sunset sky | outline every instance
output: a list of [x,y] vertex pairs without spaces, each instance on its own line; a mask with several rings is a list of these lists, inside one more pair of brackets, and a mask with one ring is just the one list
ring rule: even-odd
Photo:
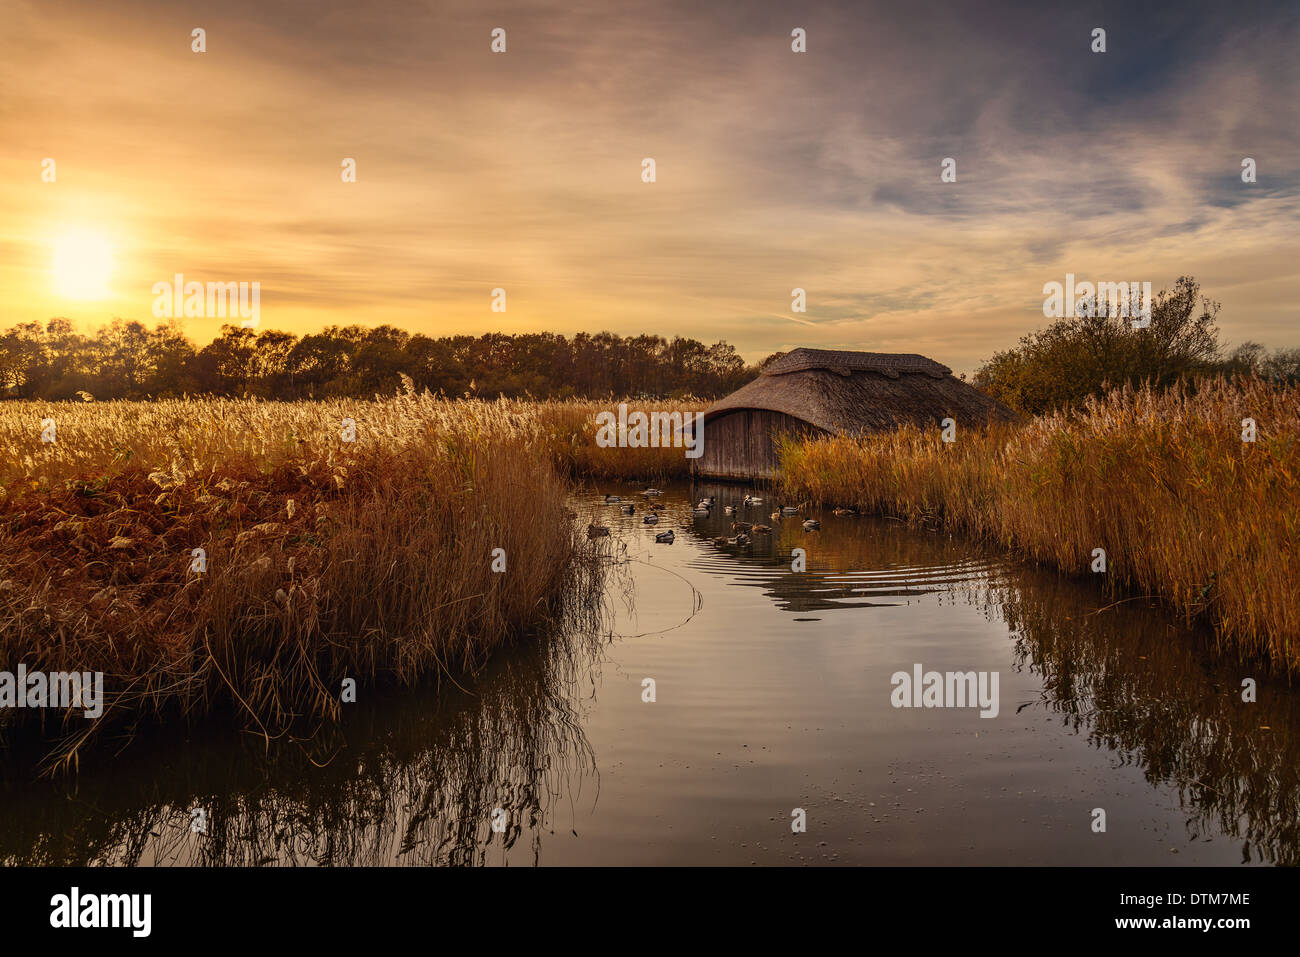
[[[1166,14],[1138,4],[557,2],[87,2],[3,0],[0,52],[0,326],[64,315],[89,327],[119,316],[154,323],[152,284],[182,272],[187,279],[261,282],[261,328],[306,332],[331,324],[391,324],[432,335],[505,331],[656,333],[732,342],[748,360],[798,345],[926,354],[963,372],[1044,323],[1042,285],[1072,272],[1084,280],[1149,280],[1157,290],[1190,273],[1220,302],[1224,341],[1300,346],[1300,3],[1170,3]],[[220,319],[185,320],[195,340],[211,338]],[[792,288],[807,289],[808,313],[791,313]],[[1090,52],[1092,28],[1106,28],[1107,53]],[[957,183],[940,182],[942,158],[956,158]],[[490,52],[492,28],[507,30],[507,53]],[[507,313],[490,311],[492,288],[507,289]],[[1241,182],[1242,158],[1257,160],[1258,183]],[[207,53],[190,52],[193,28],[206,29]],[[806,29],[808,53],[791,52],[793,28]],[[343,158],[356,158],[358,182],[341,182]],[[642,158],[656,159],[657,183],[641,182]],[[41,182],[44,158],[56,160],[57,182]]]

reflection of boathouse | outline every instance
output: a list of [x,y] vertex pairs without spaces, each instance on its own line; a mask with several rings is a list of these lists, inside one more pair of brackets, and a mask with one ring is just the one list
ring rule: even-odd
[[1013,420],[1014,412],[951,374],[951,369],[921,355],[835,351],[799,348],[771,363],[758,378],[710,406],[705,412],[703,453],[693,467],[700,476],[741,480],[773,478],[777,464],[774,437],[778,435],[854,434],[891,428],[907,423],[938,426],[944,418],[953,418],[960,427],[981,425],[992,419]]

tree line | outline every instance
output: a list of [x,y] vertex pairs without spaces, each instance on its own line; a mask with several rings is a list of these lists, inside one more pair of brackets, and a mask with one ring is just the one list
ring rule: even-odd
[[70,399],[84,392],[97,399],[141,399],[203,394],[287,399],[391,395],[408,375],[417,388],[451,396],[563,398],[607,395],[710,398],[730,393],[757,374],[727,342],[708,345],[691,338],[580,333],[570,338],[549,333],[464,335],[433,338],[386,325],[333,327],[305,336],[226,325],[212,342],[196,348],[174,320],[149,328],[140,322],[116,319],[89,335],[79,333],[69,320],[58,318],[14,326],[0,336],[0,395],[13,398]]
[[[452,396],[562,398],[579,397],[714,398],[737,390],[783,353],[777,352],[750,367],[726,341],[708,345],[691,338],[580,333],[570,338],[549,333],[464,335],[433,338],[392,327],[335,326],[305,337],[226,325],[209,344],[196,348],[175,320],[150,327],[118,318],[90,335],[80,334],[66,318],[16,325],[0,336],[0,397],[68,400],[83,392],[98,399],[144,399],[206,394],[287,399],[391,395],[408,376],[417,388]],[[1033,415],[1068,406],[1123,385],[1165,387],[1206,374],[1253,374],[1278,383],[1300,381],[1300,348],[1269,351],[1251,341],[1225,352],[1216,325],[1220,304],[1202,296],[1196,280],[1181,276],[1171,290],[1162,290],[1151,305],[1149,328],[1134,329],[1132,319],[1089,308],[1022,337],[1017,346],[996,353],[975,372],[972,384],[1018,411]]]

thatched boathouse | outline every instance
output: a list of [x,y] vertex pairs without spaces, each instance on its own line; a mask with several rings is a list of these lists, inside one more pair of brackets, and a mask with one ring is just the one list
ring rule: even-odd
[[856,434],[889,429],[905,423],[938,426],[944,418],[954,418],[959,428],[982,425],[991,420],[1013,420],[1016,416],[1010,409],[953,376],[949,368],[923,356],[798,348],[771,363],[759,377],[705,410],[703,453],[694,466],[694,473],[704,477],[738,480],[772,479],[776,470],[775,436],[780,435]]

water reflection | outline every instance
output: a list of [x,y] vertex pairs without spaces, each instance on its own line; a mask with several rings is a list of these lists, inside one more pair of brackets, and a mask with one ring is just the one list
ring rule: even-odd
[[[906,529],[889,520],[811,512],[823,523],[820,532],[803,532],[800,515],[772,520],[770,497],[761,509],[743,508],[744,488],[702,484],[696,495],[713,495],[717,504],[711,516],[691,521],[695,536],[710,543],[738,520],[774,525],[771,536],[755,536],[747,549],[723,544],[693,564],[701,570],[730,577],[736,584],[760,588],[782,610],[813,611],[894,603],[932,594],[979,603],[989,615],[1005,620],[1014,644],[1014,661],[1042,678],[1041,709],[1100,749],[1114,752],[1120,764],[1140,766],[1148,783],[1176,787],[1189,840],[1221,834],[1241,839],[1242,862],[1300,864],[1300,694],[1259,662],[1244,662],[1215,648],[1209,634],[1182,626],[1154,603],[1128,600],[1115,604],[1091,584],[991,556],[944,534]],[[806,574],[790,572],[790,550],[815,541]],[[1250,677],[1258,683],[1255,703],[1242,701],[1242,679]],[[725,515],[727,503],[736,507],[736,515]]]
[[[484,864],[492,853],[529,840],[534,861],[538,860],[545,818],[557,795],[593,795],[598,782],[594,757],[581,729],[579,693],[594,651],[580,636],[551,637],[506,657],[482,675],[470,695],[449,687],[358,710],[346,725],[347,740],[319,738],[310,751],[280,744],[268,755],[261,737],[231,744],[228,730],[183,744],[166,738],[135,742],[107,767],[87,768],[73,782],[20,784],[7,780],[0,798],[6,824],[0,832],[0,860],[7,864],[362,865]],[[202,808],[206,834],[194,833],[194,808]],[[491,815],[498,808],[504,812],[502,832],[493,832]]]
[[[1004,616],[1015,640],[1016,661],[1043,677],[1042,709],[1098,747],[1115,753],[1122,763],[1141,766],[1148,783],[1174,786],[1187,816],[1186,827],[1189,840],[1224,834],[1241,839],[1242,860],[1294,865],[1300,862],[1300,697],[1282,681],[1266,679],[1263,667],[1215,654],[1208,639],[1175,627],[1161,610],[1129,607],[1100,612],[1077,601],[1078,587],[1068,581],[1022,571],[986,591],[987,599]],[[1242,678],[1258,680],[1256,703],[1242,702]]]
[[[1136,600],[1113,605],[1091,579],[1073,580],[1012,561],[949,536],[880,519],[819,513],[821,531],[804,532],[801,516],[772,520],[773,499],[746,511],[743,488],[716,485],[666,490],[659,525],[643,526],[644,500],[629,517],[594,494],[577,503],[581,520],[610,525],[605,613],[578,628],[503,655],[466,693],[444,684],[442,691],[396,695],[352,713],[340,737],[305,750],[217,730],[185,741],[163,736],[133,742],[120,756],[65,783],[6,779],[0,787],[0,860],[12,864],[468,864],[620,861],[623,852],[674,841],[661,862],[715,863],[724,818],[746,862],[784,828],[758,799],[822,787],[844,797],[841,827],[850,843],[869,826],[874,837],[845,851],[845,859],[874,862],[897,835],[907,862],[955,859],[939,821],[922,826],[887,815],[880,791],[917,792],[959,832],[978,820],[997,855],[971,862],[1003,863],[1038,842],[1059,840],[1065,864],[1099,852],[1069,834],[1023,825],[1028,807],[998,793],[975,810],[946,798],[948,782],[984,782],[1001,753],[956,743],[964,725],[943,734],[891,714],[885,694],[863,695],[861,687],[885,687],[892,663],[938,652],[928,636],[956,630],[965,642],[972,619],[990,624],[993,662],[1024,677],[1016,701],[1004,701],[1001,748],[1018,754],[1016,788],[1038,788],[1054,802],[1080,772],[1087,794],[1108,786],[1107,769],[1047,760],[1042,728],[1064,728],[1079,750],[1109,755],[1113,768],[1140,768],[1150,794],[1167,791],[1178,801],[1138,800],[1135,810],[1184,827],[1188,841],[1229,837],[1245,862],[1300,864],[1300,695],[1262,670],[1216,652],[1211,640]],[[642,649],[659,671],[631,670],[602,686],[602,664],[619,650]],[[661,672],[671,678],[670,705],[648,710],[638,699],[640,675]],[[716,544],[735,520],[774,526],[747,545]],[[598,805],[602,767],[622,775],[620,797]],[[798,637],[831,645],[831,628],[865,636],[824,653]],[[712,515],[696,518],[691,504],[708,493],[717,500]],[[1257,704],[1240,700],[1243,677],[1259,681]],[[807,571],[790,571],[794,548],[807,550]],[[673,546],[653,545],[653,531],[677,530]],[[190,831],[195,807],[205,810],[207,834]],[[832,667],[855,678],[842,684],[826,681]],[[505,832],[491,830],[496,808],[505,812]],[[580,824],[592,836],[569,839]],[[975,786],[960,792],[976,804]]]
[[[931,532],[915,532],[896,522],[841,518],[820,510],[773,518],[778,502],[767,496],[760,506],[744,507],[745,489],[711,484],[696,486],[696,497],[711,495],[717,504],[708,517],[689,517],[689,534],[709,547],[691,566],[704,572],[729,578],[734,584],[761,588],[782,610],[802,612],[899,604],[928,595],[952,593],[967,583],[984,581],[1007,566],[1003,559]],[[771,526],[771,533],[752,533],[748,545],[715,544],[716,538],[736,536],[733,523]],[[806,554],[806,570],[796,574],[792,570],[793,550],[802,547]],[[802,521],[814,515],[822,523],[819,531],[804,531]],[[727,504],[736,508],[732,516],[725,513]]]

